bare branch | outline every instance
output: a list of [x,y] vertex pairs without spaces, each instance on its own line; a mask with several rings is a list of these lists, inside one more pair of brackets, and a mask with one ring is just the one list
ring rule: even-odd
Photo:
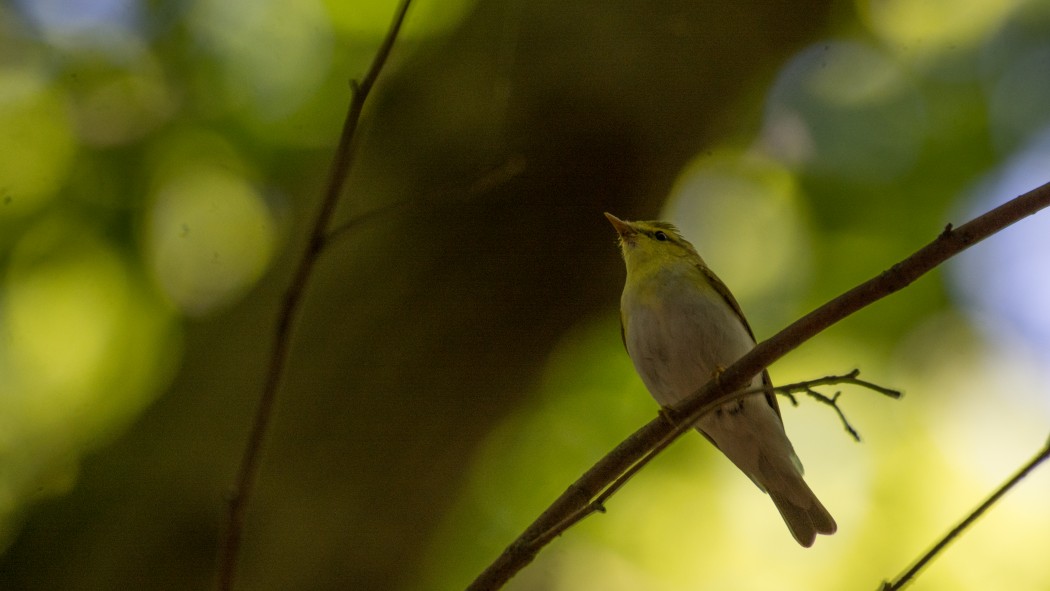
[[[828,327],[880,299],[901,290],[951,257],[1008,226],[1050,205],[1050,182],[1012,200],[957,228],[948,225],[932,242],[882,273],[839,296],[795,322],[771,338],[759,344],[720,375],[720,379],[711,381],[673,409],[675,414],[690,416],[732,391],[742,388],[763,369]],[[581,510],[620,476],[669,437],[677,437],[673,427],[661,418],[651,421],[626,439],[588,470],[541,514],[509,547],[472,582],[468,589],[475,591],[499,589],[516,573],[533,560],[542,546],[534,543],[538,540],[550,541],[547,532]]]
[[[772,387],[772,392],[784,395],[789,395],[796,392],[806,392],[806,390],[823,386],[843,384],[853,385],[868,389],[897,400],[903,396],[900,391],[882,386],[859,378],[860,373],[859,369],[855,369],[847,374],[841,375],[830,375],[822,378]],[[755,388],[756,391],[767,391],[771,388]]]
[[795,407],[799,405],[793,393],[800,392],[805,393],[816,400],[833,408],[839,417],[844,427],[854,440],[858,442],[861,440],[858,432],[849,422],[838,403],[841,392],[836,392],[831,398],[815,390],[816,387],[838,384],[845,384],[854,385],[869,389],[894,399],[902,398],[902,393],[897,390],[888,388],[857,378],[860,372],[857,368],[848,374],[827,376],[819,379],[773,387],[754,388],[750,391],[757,392],[764,391],[781,395],[787,397]]
[[290,284],[279,309],[273,346],[266,378],[258,403],[235,482],[228,500],[228,520],[226,532],[220,548],[217,587],[220,591],[229,591],[233,588],[246,508],[257,476],[262,446],[271,419],[274,402],[285,372],[293,326],[314,267],[322,251],[335,207],[343,190],[354,156],[356,133],[365,103],[389,56],[407,12],[411,0],[402,0],[393,21],[366,74],[360,81],[351,81],[351,100],[333,160],[330,174],[318,213]]
[[[812,388],[828,385],[841,384],[856,385],[882,393],[897,400],[900,396],[900,392],[857,379],[860,370],[855,370],[847,374],[839,376],[834,375],[778,387],[758,386],[737,391],[708,403],[690,415],[680,417],[671,410],[661,410],[661,416],[672,428],[662,440],[638,461],[629,467],[588,503],[528,543],[523,543],[515,547],[514,552],[519,553],[537,550],[551,541],[569,528],[593,513],[605,513],[605,502],[617,492],[638,472],[668,446],[681,434],[690,430],[703,415],[710,413],[730,401],[759,393],[774,393],[792,397],[793,392],[804,392],[823,397]],[[832,405],[845,423],[845,418],[836,403]]]
[[1004,483],[987,499],[976,508],[923,555],[904,573],[891,583],[885,581],[879,591],[898,591],[911,581],[917,574],[955,539],[1012,488],[1022,480],[1033,470],[1050,457],[1050,437],[1043,449],[1016,473]]

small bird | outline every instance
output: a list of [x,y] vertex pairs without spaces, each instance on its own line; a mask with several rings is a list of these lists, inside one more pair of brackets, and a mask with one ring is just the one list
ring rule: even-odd
[[[668,407],[684,399],[753,348],[756,340],[734,296],[672,225],[657,221],[628,222],[604,213],[617,231],[627,273],[621,300],[621,333],[627,352],[649,392],[661,406]],[[729,402],[698,420],[695,428],[704,435],[763,491],[769,494],[796,541],[806,548],[812,545],[817,534],[832,534],[838,529],[834,520],[803,479],[803,469],[785,432],[775,394],[761,392]],[[755,387],[772,385],[765,371],[750,384]]]

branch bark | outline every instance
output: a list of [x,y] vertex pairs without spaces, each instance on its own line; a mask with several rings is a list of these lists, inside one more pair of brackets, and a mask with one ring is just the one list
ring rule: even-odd
[[[761,343],[722,373],[719,380],[712,380],[675,408],[674,415],[690,417],[706,406],[745,386],[756,374],[823,330],[863,308],[904,288],[954,255],[1014,223],[1050,205],[1050,182],[996,208],[955,229],[950,224],[933,241],[885,271],[828,302]],[[468,591],[498,590],[515,574],[531,562],[543,546],[552,539],[547,533],[585,508],[588,504],[655,448],[664,446],[679,434],[673,434],[675,427],[663,418],[656,418],[627,438],[587,471],[560,496],[469,585]]]
[[246,509],[256,480],[262,448],[272,416],[274,403],[285,373],[292,335],[292,330],[315,265],[329,239],[332,217],[354,160],[356,133],[366,101],[390,54],[408,10],[411,0],[402,0],[369,69],[361,80],[351,82],[352,95],[318,213],[278,313],[275,335],[266,378],[258,403],[235,482],[228,500],[227,527],[220,548],[217,587],[220,591],[229,591],[233,589]]

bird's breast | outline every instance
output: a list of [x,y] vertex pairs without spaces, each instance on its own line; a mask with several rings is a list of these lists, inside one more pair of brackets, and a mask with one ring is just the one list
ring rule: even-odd
[[626,347],[636,369],[654,398],[662,405],[670,405],[689,395],[709,380],[719,370],[729,366],[752,348],[755,344],[746,328],[729,304],[711,287],[688,281],[664,280],[659,283],[659,289],[653,289],[652,283],[637,290],[624,292],[622,301]]

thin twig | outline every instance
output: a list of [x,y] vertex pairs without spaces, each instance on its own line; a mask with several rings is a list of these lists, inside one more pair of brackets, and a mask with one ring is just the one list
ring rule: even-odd
[[884,582],[879,591],[897,591],[901,589],[907,584],[930,562],[1004,495],[1028,475],[1033,470],[1045,461],[1050,458],[1050,437],[1044,448],[1015,474],[998,488],[995,492],[976,508],[951,530],[922,556],[903,574],[893,582]]
[[420,197],[412,197],[393,202],[359,214],[328,232],[326,236],[326,242],[337,240],[362,224],[381,216],[387,215],[410,207],[432,202],[446,203],[449,197],[458,196],[466,198],[484,194],[518,176],[523,173],[527,164],[523,155],[512,155],[499,164],[487,170],[467,185],[433,191]]
[[841,376],[829,376],[822,379],[771,388],[776,393],[789,397],[793,404],[797,405],[793,392],[803,392],[818,401],[833,408],[837,414],[845,429],[855,441],[860,442],[861,440],[859,433],[850,423],[838,403],[841,392],[836,392],[831,398],[813,389],[818,386],[837,384],[851,384],[869,389],[894,399],[902,398],[902,393],[897,390],[888,388],[863,380],[858,379],[859,369],[855,369],[848,374]]
[[838,403],[841,392],[836,392],[831,398],[815,390],[816,387],[839,384],[846,384],[859,386],[895,399],[901,398],[903,394],[899,391],[857,378],[860,372],[858,368],[847,374],[827,376],[823,378],[779,386],[764,386],[752,388],[744,392],[749,393],[764,392],[781,395],[789,399],[794,407],[799,404],[793,393],[805,393],[819,402],[832,407],[837,414],[846,430],[856,442],[860,442],[861,438],[858,432],[850,423]]
[[278,313],[274,341],[266,378],[258,403],[235,482],[228,500],[227,528],[220,548],[217,587],[220,591],[229,591],[233,588],[246,508],[257,476],[261,452],[272,415],[275,399],[284,375],[289,352],[292,328],[315,265],[323,248],[333,213],[341,195],[354,158],[356,133],[365,103],[389,56],[406,14],[411,0],[402,0],[391,25],[366,75],[359,81],[351,81],[352,96],[332,163],[330,174],[318,213]]
[[[995,208],[958,228],[948,225],[932,242],[877,276],[855,287],[813,311],[757,346],[723,372],[718,380],[711,381],[677,406],[674,411],[688,415],[729,391],[740,389],[762,370],[823,330],[882,298],[901,290],[951,257],[1008,226],[1050,205],[1050,182]],[[498,589],[534,559],[541,547],[529,545],[553,527],[578,511],[663,440],[673,428],[663,419],[655,419],[635,432],[589,469],[561,495],[494,561],[479,574],[468,588],[474,591]]]
[[816,400],[833,408],[838,415],[845,429],[855,441],[860,442],[861,440],[860,436],[856,429],[850,424],[844,413],[838,405],[837,401],[841,393],[837,392],[830,398],[812,389],[806,389],[805,393]]
[[830,385],[844,384],[857,386],[871,390],[894,399],[902,398],[903,394],[898,390],[885,387],[875,383],[859,379],[860,369],[855,369],[848,373],[841,375],[831,375],[817,379],[771,387],[760,387],[752,388],[751,391],[760,392],[764,391],[787,395],[797,392],[804,392],[809,389]]

